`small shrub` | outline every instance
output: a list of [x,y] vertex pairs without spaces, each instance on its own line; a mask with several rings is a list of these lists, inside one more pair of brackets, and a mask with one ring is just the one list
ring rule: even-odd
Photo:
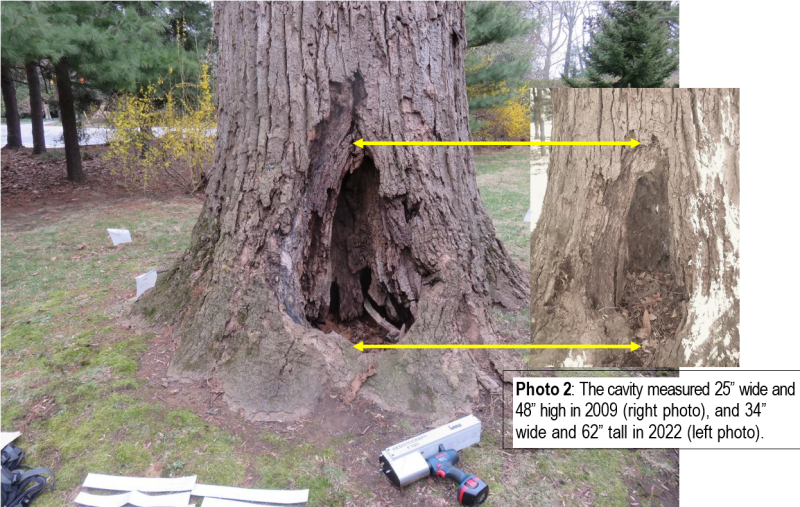
[[477,132],[477,137],[491,140],[528,139],[530,132],[530,124],[529,120],[530,110],[530,106],[522,104],[514,100],[509,100],[505,104],[485,110],[481,116],[482,121]]
[[188,192],[193,193],[203,186],[213,158],[216,122],[216,114],[208,65],[202,63],[198,83],[188,83],[182,78],[176,85],[167,85],[162,77],[155,86],[150,85],[136,94],[119,94],[106,113],[109,147],[104,156],[112,168],[112,174],[119,175],[127,181],[140,184],[146,189],[164,176],[172,179]]
[[39,156],[39,160],[43,162],[57,161],[61,161],[65,160],[65,152],[62,150],[49,150]]
[[486,89],[476,86],[468,87],[468,94],[487,97],[494,97],[495,101],[504,97],[509,97],[505,101],[477,109],[470,112],[470,128],[475,140],[497,141],[508,140],[528,140],[530,133],[530,101],[528,88],[524,86],[517,89],[510,89],[502,82],[491,89]]

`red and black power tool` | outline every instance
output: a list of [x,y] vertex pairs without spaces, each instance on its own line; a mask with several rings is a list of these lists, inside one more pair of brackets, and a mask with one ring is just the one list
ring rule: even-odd
[[487,499],[489,490],[488,485],[483,481],[473,474],[468,474],[455,467],[459,460],[459,455],[457,451],[453,450],[445,450],[441,445],[440,452],[432,457],[427,458],[431,474],[437,477],[450,479],[458,485],[457,490],[457,496],[459,504],[467,506],[476,506],[481,504]]
[[460,505],[473,506],[481,505],[487,498],[489,491],[487,484],[474,475],[466,473],[454,466],[460,461],[458,451],[479,442],[481,433],[481,422],[475,417],[471,415],[427,432],[385,449],[379,458],[382,473],[394,485],[402,487],[429,476],[447,478],[457,483],[457,497]]

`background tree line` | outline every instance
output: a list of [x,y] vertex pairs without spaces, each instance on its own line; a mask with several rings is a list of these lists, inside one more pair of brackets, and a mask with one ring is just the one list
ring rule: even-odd
[[[678,85],[679,37],[679,7],[677,2],[528,1],[517,2],[469,3],[466,8],[468,33],[467,78],[472,134],[478,138],[499,139],[528,137],[530,121],[538,125],[542,119],[535,116],[546,110],[546,99],[542,93],[529,93],[529,88],[564,87],[625,87],[654,88]],[[543,129],[538,129],[537,138],[544,139]]]
[[106,103],[109,97],[121,92],[139,93],[148,84],[179,66],[184,76],[196,76],[200,73],[199,53],[205,54],[211,46],[211,5],[199,2],[7,2],[2,4],[2,88],[4,115],[8,130],[7,148],[21,148],[20,109],[17,93],[20,83],[26,83],[35,153],[45,152],[43,126],[42,81],[48,91],[53,84],[57,102],[57,114],[62,125],[68,180],[75,182],[86,181],[81,166],[78,113],[87,109],[92,104]]
[[[182,80],[197,82],[203,61],[207,62],[212,87],[215,78],[211,6],[198,2],[10,2],[2,4],[2,80],[3,114],[8,130],[7,148],[21,148],[20,115],[30,115],[35,155],[45,151],[43,120],[52,111],[62,123],[68,180],[84,182],[79,143],[80,114],[105,105],[120,92],[143,96],[147,87],[179,67]],[[466,66],[471,132],[476,139],[527,139],[531,120],[530,88],[557,86],[584,87],[651,87],[678,86],[679,16],[678,2],[528,2],[470,2],[466,4],[467,34]]]
[[601,87],[661,87],[678,85],[679,36],[679,3],[670,1],[643,2],[639,1],[588,1],[540,2],[531,1],[526,4],[539,25],[534,34],[535,48],[533,78],[538,86]]

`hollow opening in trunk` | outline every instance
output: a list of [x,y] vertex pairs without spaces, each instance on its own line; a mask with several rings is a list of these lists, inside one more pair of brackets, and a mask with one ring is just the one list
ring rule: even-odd
[[643,349],[644,354],[631,354],[629,360],[636,360],[638,364],[626,364],[626,366],[648,366],[654,363],[656,350],[673,338],[684,316],[684,293],[675,278],[670,260],[671,222],[668,195],[668,169],[666,161],[661,161],[656,167],[638,178],[626,222],[627,238],[627,263],[625,269],[625,284],[620,303],[620,309]]
[[334,331],[355,342],[376,343],[394,340],[413,324],[413,315],[409,308],[393,290],[398,290],[385,265],[388,249],[395,247],[391,242],[392,235],[386,229],[388,222],[384,217],[386,202],[379,194],[380,174],[371,157],[365,156],[358,167],[344,175],[333,215],[330,244],[330,298],[325,322],[315,324],[326,332]]

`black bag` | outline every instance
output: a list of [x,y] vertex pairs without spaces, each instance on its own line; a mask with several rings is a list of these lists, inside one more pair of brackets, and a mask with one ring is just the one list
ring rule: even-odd
[[12,444],[8,444],[2,451],[2,507],[27,507],[45,488],[47,483],[45,474],[49,474],[53,479],[51,486],[51,492],[55,487],[55,476],[52,471],[45,468],[31,468],[21,464],[25,455],[24,451]]

